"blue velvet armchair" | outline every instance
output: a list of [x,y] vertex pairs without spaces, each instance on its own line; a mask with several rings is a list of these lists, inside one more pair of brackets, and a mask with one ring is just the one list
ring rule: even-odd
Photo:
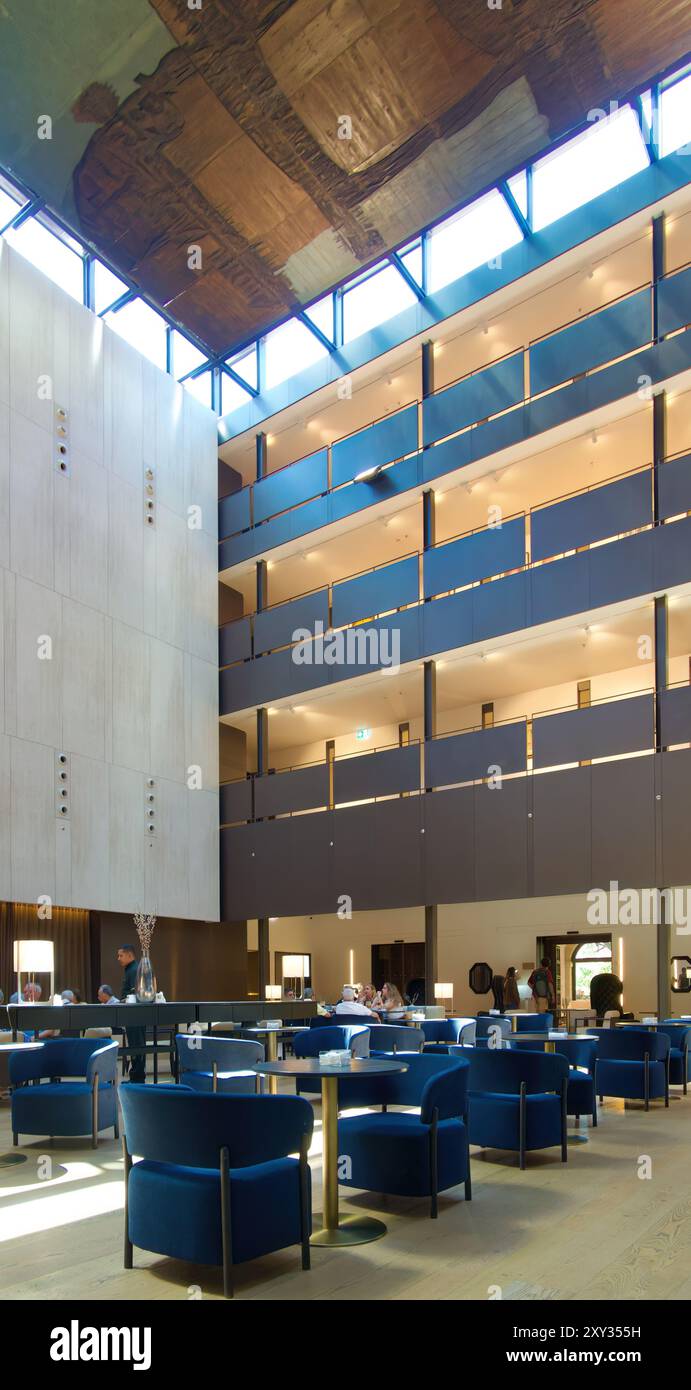
[[303,1270],[310,1268],[311,1182],[307,1157],[313,1129],[313,1113],[308,1101],[292,1096],[244,1096],[193,1093],[186,1087],[156,1087],[132,1085],[122,1089],[125,1169],[125,1268],[132,1268],[134,1246],[172,1258],[205,1265],[223,1266],[224,1296],[233,1297],[233,1266],[294,1245],[301,1245]]
[[441,1054],[448,1054],[449,1045],[453,1045],[463,1042],[475,1044],[476,1021],[474,1018],[462,1017],[449,1017],[442,1019],[426,1019],[420,1025],[424,1034],[425,1041],[423,1049],[427,1052]]
[[689,1044],[691,1040],[691,1027],[687,1024],[681,1023],[677,1020],[665,1020],[657,1027],[657,1032],[666,1034],[670,1040],[669,1065],[669,1076],[670,1084],[677,1085],[682,1085],[684,1096],[688,1091]]
[[18,1144],[20,1134],[64,1137],[91,1134],[93,1148],[97,1148],[99,1132],[112,1126],[116,1139],[119,1135],[117,1105],[117,1042],[108,1042],[104,1047],[102,1039],[65,1039],[47,1040],[40,1049],[14,1052],[10,1056],[11,1116],[14,1146]]
[[402,1025],[376,1024],[369,1027],[369,1040],[370,1056],[381,1057],[395,1055],[399,1053],[407,1053],[417,1054],[422,1050],[425,1040],[423,1029]]
[[[338,1125],[339,1157],[339,1181],[347,1186],[400,1196],[429,1197],[431,1218],[438,1216],[438,1194],[464,1182],[466,1200],[472,1199],[467,1122],[468,1063],[463,1060],[421,1053],[408,1055],[406,1072],[371,1079],[368,1098],[361,1098],[360,1104],[380,1103],[382,1112],[341,1118]],[[392,1112],[391,1106],[418,1107],[419,1114]],[[347,1088],[347,1078],[340,1087]]]
[[650,1100],[664,1098],[665,1106],[669,1106],[669,1068],[670,1038],[666,1034],[648,1029],[628,1028],[605,1028],[592,1030],[598,1035],[598,1056],[596,1080],[597,1092],[602,1101],[605,1096],[629,1099],[641,1099],[649,1111]]
[[525,1169],[527,1152],[560,1145],[562,1162],[568,1159],[566,1125],[569,1066],[567,1057],[535,1051],[479,1048],[464,1052],[470,1063],[469,1090],[469,1127],[470,1143],[483,1147],[518,1151],[520,1168]]
[[181,1083],[197,1091],[230,1094],[250,1094],[261,1093],[261,1078],[253,1069],[256,1063],[264,1061],[264,1046],[257,1042],[205,1035],[198,1033],[176,1035],[177,1078]]
[[[335,1049],[350,1049],[352,1057],[369,1057],[369,1026],[360,1024],[356,1025],[338,1025],[302,1032],[294,1036],[294,1054],[296,1058],[307,1057],[318,1058],[320,1052]],[[296,1080],[296,1093],[321,1094],[321,1083],[319,1077],[313,1078],[306,1077]]]
[[476,1021],[475,1046],[482,1049],[497,1046],[497,1042],[501,1039],[503,1046],[510,1043],[512,1036],[512,1029],[511,1020],[503,1016],[478,1014]]

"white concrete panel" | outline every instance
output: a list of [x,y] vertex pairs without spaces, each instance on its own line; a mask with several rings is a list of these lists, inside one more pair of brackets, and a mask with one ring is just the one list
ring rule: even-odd
[[10,249],[6,241],[0,238],[0,402],[8,406],[10,402],[10,372],[9,368],[10,354],[9,276],[9,269]]
[[89,310],[69,299],[69,410],[70,445],[73,453],[77,451],[99,461],[103,460],[104,448],[104,337],[107,331],[102,320]]
[[106,465],[117,476],[141,490],[142,476],[143,414],[143,357],[106,326],[104,330],[103,349],[104,375],[104,448]]
[[189,842],[187,820],[187,800],[190,794],[185,786],[162,779],[157,779],[156,794],[156,836],[159,847],[159,865],[157,911],[162,915],[189,916]]
[[151,680],[150,685],[151,775],[183,782],[185,773],[184,669],[184,657],[182,651],[154,639],[150,639]]
[[7,900],[12,897],[11,870],[11,740],[4,734],[0,734],[0,899]]
[[148,772],[150,764],[150,639],[136,630],[114,621],[112,625],[112,758],[114,763],[126,768],[137,769],[143,773]]
[[158,502],[180,516],[185,515],[184,458],[184,449],[182,423],[184,405],[183,396],[187,394],[172,378],[154,370],[156,380],[155,391],[156,413],[155,446],[155,475],[156,495]]
[[219,814],[218,794],[206,791],[195,792],[187,791],[189,849],[189,913],[191,917],[214,921],[219,920],[220,909],[219,890]]
[[109,770],[109,804],[110,808],[108,905],[111,911],[135,912],[145,910],[145,866],[146,840],[144,809],[144,777],[131,769],[112,765]]
[[143,604],[142,585],[142,547],[144,523],[142,517],[142,492],[111,473],[109,481],[108,607],[110,616],[138,629],[142,627]]
[[190,781],[190,768],[200,767],[202,789],[213,791],[218,787],[219,736],[218,717],[214,712],[217,704],[218,676],[217,668],[188,655],[185,659],[185,749],[186,779]]
[[[69,487],[69,527],[70,549],[69,592],[71,597],[104,613],[108,606],[108,473],[83,452],[72,449]],[[59,491],[57,484],[63,480],[56,478],[56,497]]]
[[77,307],[74,300],[57,286],[51,283],[51,316],[50,325],[52,354],[51,359],[52,396],[53,405],[60,404],[70,412],[72,403],[71,390],[70,357],[70,315],[72,306]]
[[105,753],[105,617],[86,606],[65,598],[63,602],[62,653],[62,743],[66,751],[104,760]]
[[16,734],[17,682],[16,659],[16,576],[8,570],[0,570],[2,585],[0,589],[0,603],[2,607],[3,663],[3,703],[2,726],[6,734]]
[[38,743],[12,739],[11,764],[12,900],[22,902],[37,902],[39,895],[47,895],[56,901],[55,862],[54,750]]
[[217,470],[210,466],[211,458],[217,459],[218,449],[218,422],[213,413],[190,395],[189,391],[184,391],[183,418],[183,436],[185,471],[185,508],[194,505],[202,508],[202,526],[214,539],[218,539],[218,491]]
[[54,475],[52,463],[51,434],[14,410],[10,425],[10,504],[11,526],[10,563],[16,573],[51,588],[54,581],[53,544],[53,501]]
[[10,403],[25,419],[31,420],[49,430],[52,422],[53,402],[52,386],[55,371],[53,337],[53,284],[12,248],[9,249],[10,385]]
[[[142,512],[142,626],[144,631],[154,638],[157,634],[157,564],[158,542],[156,526],[149,526]],[[142,491],[142,509],[144,504],[144,495]]]
[[83,906],[79,901],[73,901],[72,891],[71,834],[71,824],[68,818],[55,819],[54,828],[55,852],[55,903],[61,906]]
[[10,414],[8,406],[0,400],[0,567],[10,568]]
[[108,767],[102,762],[73,754],[70,760],[71,776],[70,816],[73,905],[91,909],[105,908],[108,903],[109,877],[109,814]]
[[[16,676],[16,729],[19,737],[39,741],[58,749],[61,739],[61,688],[62,642],[61,599],[50,590],[18,578],[16,582],[16,624],[14,657]],[[6,657],[9,666],[11,655],[8,650]]]
[[[5,621],[5,587],[14,577],[0,567],[0,732],[6,731],[5,692],[5,652],[6,644]],[[13,597],[15,592],[12,585],[11,592]]]
[[187,529],[187,577],[186,612],[187,629],[185,645],[190,652],[205,661],[218,664],[218,582],[217,571],[218,555],[217,542],[205,532]]
[[156,511],[156,635],[160,640],[181,648],[185,647],[187,633],[186,612],[188,591],[187,572],[187,541],[188,529],[184,520],[166,507],[158,505]]
[[52,474],[53,484],[53,541],[54,573],[53,586],[57,592],[69,596],[70,592],[71,547],[70,522],[70,475],[53,468]]

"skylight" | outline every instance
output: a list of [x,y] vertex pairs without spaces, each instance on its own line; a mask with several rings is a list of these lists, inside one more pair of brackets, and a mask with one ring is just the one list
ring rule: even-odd
[[345,288],[343,295],[343,336],[345,343],[358,337],[417,302],[415,294],[394,266],[389,265],[371,274],[351,288]]
[[663,156],[674,151],[681,152],[686,145],[690,146],[684,153],[691,154],[691,74],[662,90],[660,97],[660,152]]
[[646,167],[649,159],[637,118],[631,107],[626,105],[607,118],[596,121],[592,127],[547,155],[533,166],[533,230],[537,231],[617,185]]
[[9,228],[5,234],[6,240],[23,256],[74,299],[83,303],[83,259],[36,218],[29,217],[16,228]]
[[160,316],[140,299],[134,299],[115,312],[111,311],[104,316],[104,321],[121,337],[162,370],[166,371],[166,323]]
[[328,350],[308,328],[297,319],[291,319],[267,335],[264,341],[265,379],[263,384],[266,389],[270,389],[328,355]]
[[504,198],[495,188],[430,232],[430,290],[435,291],[481,265],[497,259],[505,251],[522,241],[522,233]]

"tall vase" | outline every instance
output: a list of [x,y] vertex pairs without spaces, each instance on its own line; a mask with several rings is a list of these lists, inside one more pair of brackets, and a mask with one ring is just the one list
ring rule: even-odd
[[143,954],[138,964],[135,987],[137,1001],[143,1003],[150,1003],[155,1001],[156,993],[156,981],[149,955]]

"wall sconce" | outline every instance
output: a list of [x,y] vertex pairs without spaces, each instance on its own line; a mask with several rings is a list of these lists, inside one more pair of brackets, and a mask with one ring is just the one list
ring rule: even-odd
[[434,996],[436,1000],[443,1002],[447,1013],[453,1013],[453,992],[454,988],[453,983],[443,983],[435,982],[434,987]]
[[265,999],[268,1001],[276,1001],[282,999],[282,986],[279,984],[267,984],[265,991]]
[[50,975],[50,999],[54,992],[54,944],[52,940],[26,940],[15,940],[13,944],[13,968],[17,975],[17,991],[18,1003],[23,1003],[21,981],[21,976],[25,974],[29,977],[29,983],[33,983],[36,974],[45,973]]

